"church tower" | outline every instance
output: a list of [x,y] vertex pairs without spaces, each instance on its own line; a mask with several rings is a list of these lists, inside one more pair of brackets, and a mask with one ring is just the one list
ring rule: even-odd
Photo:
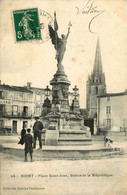
[[94,63],[94,67],[92,72],[91,75],[90,74],[87,81],[86,90],[86,107],[88,114],[89,118],[93,118],[96,117],[97,111],[97,96],[101,95],[105,93],[106,93],[105,75],[103,72],[102,65],[101,55],[99,39],[98,37],[97,43],[95,57]]

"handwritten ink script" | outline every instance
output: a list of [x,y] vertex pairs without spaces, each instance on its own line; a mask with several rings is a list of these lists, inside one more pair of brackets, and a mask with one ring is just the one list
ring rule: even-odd
[[89,24],[88,28],[91,33],[95,33],[91,30],[91,25],[92,23],[95,19],[97,17],[105,11],[106,10],[99,10],[97,5],[96,7],[94,4],[94,0],[89,0],[86,4],[82,9],[79,9],[79,7],[76,7],[77,11],[77,15],[82,14],[86,15],[91,14],[96,14],[91,20],[89,23]]

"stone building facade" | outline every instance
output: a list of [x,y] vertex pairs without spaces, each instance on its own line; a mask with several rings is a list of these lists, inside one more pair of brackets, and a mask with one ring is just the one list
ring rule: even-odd
[[98,109],[97,126],[99,127],[100,131],[116,131],[123,132],[127,131],[127,89],[125,92],[121,93],[116,93],[106,94],[98,96]]
[[2,84],[4,85],[0,85],[0,128],[12,129],[11,130],[12,133],[16,133],[20,132],[22,128],[25,124],[30,127],[32,125],[33,111],[33,92],[25,87],[13,86]]
[[[42,112],[43,104],[46,97],[45,94],[45,90],[44,88],[32,87],[30,82],[27,82],[27,86],[26,86],[28,90],[31,90],[33,94],[33,116],[41,116]],[[49,98],[50,101],[52,97],[51,96],[51,91],[50,89],[50,94],[48,98]]]
[[[34,117],[37,116],[41,116],[42,113],[44,100],[46,99],[45,91],[46,90],[42,88],[32,87],[30,82],[27,82],[27,85],[23,87],[19,86],[13,86],[5,84],[0,84],[0,129],[10,129],[12,133],[20,133],[22,128],[26,125],[26,127],[32,127],[34,122],[35,122]],[[72,101],[73,94],[69,92],[69,93],[70,105]],[[52,92],[50,89],[50,93],[48,97],[51,102],[52,100]]]
[[96,118],[97,116],[97,96],[100,95],[105,94],[106,92],[106,90],[105,75],[102,68],[102,65],[101,55],[99,39],[98,37],[97,43],[95,57],[94,63],[94,67],[92,72],[91,75],[89,75],[86,86],[86,108],[88,113],[88,117],[91,118]]

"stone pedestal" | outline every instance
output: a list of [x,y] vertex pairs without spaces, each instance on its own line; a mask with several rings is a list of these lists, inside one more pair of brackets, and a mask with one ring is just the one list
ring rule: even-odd
[[70,110],[68,98],[68,94],[70,82],[68,79],[66,74],[65,74],[63,65],[59,64],[58,67],[57,71],[53,78],[50,82],[50,83],[52,86],[52,106],[51,111],[55,112],[54,108],[58,109],[55,111],[59,111],[67,113]]
[[82,145],[91,144],[92,142],[91,138],[90,129],[83,128],[82,122],[83,118],[80,115],[79,107],[79,103],[78,99],[75,98],[73,102],[72,109],[69,105],[69,102],[68,97],[70,81],[68,79],[66,74],[65,74],[63,66],[59,63],[57,70],[57,71],[50,83],[52,86],[52,99],[51,112],[46,115],[46,116],[42,117],[43,124],[46,124],[44,125],[45,131],[45,145],[74,145]]
[[52,145],[57,146],[58,144],[58,139],[59,135],[58,131],[54,130],[46,130],[45,137],[45,145],[50,145],[54,146]]

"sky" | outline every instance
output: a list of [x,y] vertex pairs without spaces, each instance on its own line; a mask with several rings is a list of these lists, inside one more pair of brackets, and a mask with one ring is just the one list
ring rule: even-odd
[[[0,78],[2,83],[20,86],[24,86],[28,81],[31,82],[33,87],[40,87],[45,88],[50,82],[57,69],[57,63],[55,59],[55,49],[50,40],[43,43],[40,41],[25,41],[18,44],[15,40],[15,32],[12,11],[30,8],[37,8],[46,12],[53,18],[54,12],[55,10],[59,28],[58,33],[59,37],[63,34],[67,34],[68,24],[70,20],[72,24],[69,36],[67,42],[65,55],[62,63],[69,80],[71,81],[70,92],[75,85],[79,88],[80,98],[80,105],[83,109],[86,105],[86,82],[88,77],[93,69],[97,38],[99,35],[103,69],[106,79],[107,93],[124,92],[127,87],[127,62],[126,58],[127,54],[127,31],[126,33],[127,25],[127,18],[126,14],[127,10],[127,2],[124,0],[88,0],[67,0],[60,1],[56,0],[14,0],[0,0],[0,44],[1,42],[0,51]],[[100,15],[93,19],[97,14],[93,13],[86,14],[89,8],[85,5],[92,6],[98,11],[104,11]],[[41,15],[39,16],[40,24],[42,21]],[[92,19],[90,31],[88,27]],[[43,35],[44,30],[40,31]]]

